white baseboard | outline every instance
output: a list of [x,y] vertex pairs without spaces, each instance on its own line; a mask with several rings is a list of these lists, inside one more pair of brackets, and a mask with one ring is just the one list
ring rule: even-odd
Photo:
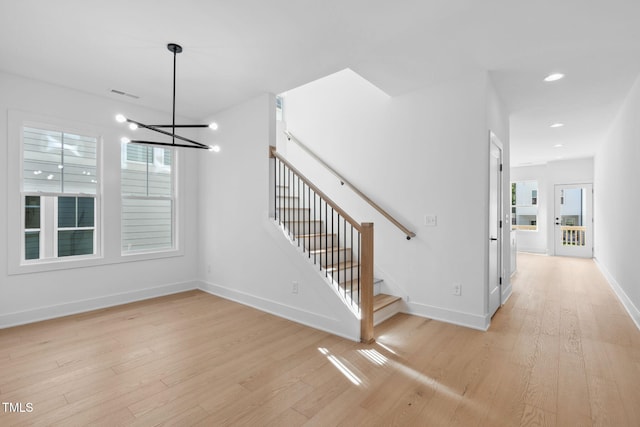
[[511,297],[513,289],[511,283],[507,283],[509,284],[502,290],[502,305],[504,305],[508,300]]
[[359,320],[354,319],[353,325],[345,325],[345,323],[328,317],[313,313],[274,301],[211,283],[201,281],[198,288],[203,291],[219,297],[233,301],[304,325],[312,328],[321,330],[356,342],[360,340],[360,328]]
[[597,266],[624,307],[636,325],[639,330],[640,328],[640,311],[631,300],[617,281],[604,265],[596,258],[593,258]]
[[197,282],[190,281],[179,283],[171,284],[139,290],[66,303],[53,306],[42,307],[24,311],[5,314],[0,315],[0,329],[66,316],[119,305],[196,289],[197,289]]
[[531,253],[536,254],[540,254],[547,255],[548,253],[547,249],[534,248],[518,247],[517,252]]
[[479,330],[484,331],[488,330],[490,322],[490,316],[482,316],[459,312],[451,310],[419,303],[411,302],[406,303],[407,309],[404,313],[428,318],[453,324]]

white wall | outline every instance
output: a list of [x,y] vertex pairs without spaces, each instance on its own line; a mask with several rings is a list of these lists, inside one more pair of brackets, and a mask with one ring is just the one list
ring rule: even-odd
[[[375,222],[375,270],[392,293],[410,298],[406,308],[408,312],[483,329],[487,327],[488,239],[488,197],[489,129],[494,130],[506,147],[504,158],[508,159],[508,124],[506,115],[486,73],[472,70],[460,78],[391,98],[348,69],[288,92],[285,97],[285,115],[288,129],[322,158],[418,235],[409,242],[401,232],[344,187],[291,143],[287,147],[287,157],[359,222]],[[424,226],[425,214],[437,215],[437,227]],[[451,289],[454,283],[462,283],[462,296],[454,296]],[[508,251],[505,251],[505,270],[509,268]]]
[[[163,120],[167,115],[105,97],[99,97],[73,90],[7,74],[0,73],[0,171],[0,292],[0,327],[29,322],[179,291],[196,287],[196,212],[193,208],[181,211],[184,226],[181,230],[182,251],[176,256],[153,260],[138,260],[120,255],[120,138],[123,133],[123,127],[114,122],[116,112],[125,112],[143,122]],[[91,127],[98,130],[104,138],[103,153],[103,257],[86,267],[70,262],[56,264],[53,271],[9,274],[9,258],[14,259],[21,246],[9,229],[19,227],[14,217],[19,216],[19,194],[13,186],[17,183],[13,176],[9,177],[9,169],[20,169],[20,159],[7,155],[20,151],[14,149],[19,140],[7,136],[16,134],[8,126],[9,110],[16,110],[62,122]],[[181,199],[186,206],[196,206],[196,192],[195,153],[187,153],[183,159]]]
[[640,79],[637,79],[608,135],[595,156],[595,173],[594,194],[595,211],[594,215],[595,227],[595,257],[612,286],[638,326],[640,327],[640,271],[637,267],[638,257],[638,243],[640,239],[640,229],[636,226],[640,209],[640,193],[637,186],[640,181],[640,120]]
[[536,180],[538,184],[538,231],[517,230],[517,246],[519,251],[539,253],[545,253],[551,255],[555,255],[554,242],[554,202],[555,186],[562,184],[577,184],[594,183],[594,161],[592,157],[586,158],[551,161],[543,165],[512,167],[511,172],[511,182]]
[[[355,340],[359,340],[359,320],[342,304],[326,282],[320,276],[315,267],[292,246],[268,216],[269,200],[269,168],[268,147],[275,144],[275,97],[266,94],[218,114],[213,118],[220,126],[215,143],[221,146],[220,154],[210,156],[201,156],[199,164],[199,243],[201,287],[209,292],[315,327]],[[292,293],[292,284],[295,280],[299,285],[298,294]]]

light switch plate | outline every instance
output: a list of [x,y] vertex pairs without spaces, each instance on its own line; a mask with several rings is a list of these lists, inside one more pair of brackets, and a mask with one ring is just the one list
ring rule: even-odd
[[425,215],[424,220],[425,227],[426,226],[433,226],[433,227],[437,226],[437,216],[435,215]]

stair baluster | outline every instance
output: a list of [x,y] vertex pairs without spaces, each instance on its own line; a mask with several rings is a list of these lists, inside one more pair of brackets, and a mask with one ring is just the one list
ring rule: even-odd
[[[273,166],[274,204],[274,218],[290,238],[318,267],[331,284],[351,307],[361,316],[361,341],[366,342],[373,342],[373,223],[358,223],[297,170],[271,147],[270,156],[275,162]],[[353,246],[357,239],[357,249]]]

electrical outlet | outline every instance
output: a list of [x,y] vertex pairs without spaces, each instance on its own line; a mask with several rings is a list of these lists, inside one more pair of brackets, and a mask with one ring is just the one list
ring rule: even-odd
[[426,226],[430,226],[434,227],[437,226],[437,216],[435,215],[425,215],[424,220],[425,227]]
[[454,283],[452,289],[453,295],[458,296],[462,295],[461,294],[461,284],[457,283]]
[[299,288],[299,283],[295,281],[293,282],[292,283],[292,293],[294,294],[298,294]]

